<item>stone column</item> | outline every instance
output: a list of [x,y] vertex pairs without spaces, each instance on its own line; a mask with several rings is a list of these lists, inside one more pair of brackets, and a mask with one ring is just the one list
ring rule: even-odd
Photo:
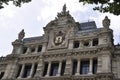
[[62,65],[62,61],[60,61],[59,64],[58,72],[57,76],[60,76]]
[[22,78],[24,73],[25,64],[23,64],[22,67],[20,74],[18,78]]
[[80,58],[77,62],[77,73],[74,75],[80,75],[80,65],[81,63]]
[[65,73],[64,74],[65,76],[69,76],[72,75],[72,64],[73,66],[72,62],[71,53],[67,53],[66,62]]
[[94,59],[90,58],[89,70],[89,74],[94,74],[92,73],[93,65],[93,60]]
[[33,74],[34,70],[34,68],[35,64],[33,63],[31,68],[30,75],[27,77],[31,78]]
[[51,64],[51,60],[49,63],[47,72],[46,77],[50,76]]

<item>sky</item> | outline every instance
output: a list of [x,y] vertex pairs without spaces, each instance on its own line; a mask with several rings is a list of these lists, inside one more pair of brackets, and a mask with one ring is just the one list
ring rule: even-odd
[[66,2],[67,10],[69,10],[73,18],[74,16],[75,21],[82,23],[83,22],[91,21],[95,21],[98,28],[102,27],[102,21],[106,15],[110,20],[111,18],[111,23],[110,28],[113,29],[114,37],[114,43],[116,44],[120,43],[120,26],[119,22],[120,20],[120,16],[116,16],[112,14],[108,13],[101,13],[97,11],[93,11],[93,9],[92,8],[96,5],[82,5],[82,3],[77,2],[80,0],[32,0],[32,2],[24,4],[20,7],[15,7],[11,2],[9,5],[5,5],[5,7],[6,8],[0,9],[0,56],[5,56],[12,53],[12,50],[13,48],[11,43],[17,39],[18,38],[18,34],[23,28],[25,31],[25,38],[31,37],[40,36],[44,34],[43,29],[47,24],[49,22],[52,20],[54,20],[58,12],[61,12],[63,6]]

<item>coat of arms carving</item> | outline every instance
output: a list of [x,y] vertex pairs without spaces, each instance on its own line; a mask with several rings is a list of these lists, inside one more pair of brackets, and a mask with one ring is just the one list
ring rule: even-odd
[[61,31],[57,32],[56,31],[54,38],[54,44],[56,45],[58,45],[62,44],[65,39],[65,34]]

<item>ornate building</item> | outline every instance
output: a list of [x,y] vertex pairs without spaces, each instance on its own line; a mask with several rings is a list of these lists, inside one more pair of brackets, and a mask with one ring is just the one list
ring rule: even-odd
[[43,29],[44,29],[44,34],[43,36],[27,38],[24,38],[25,34],[23,29],[18,35],[18,39],[16,39],[13,43],[12,41],[13,49],[12,53],[8,55],[5,57],[1,57],[0,60],[0,79],[3,80],[119,80],[120,78],[120,46],[118,45],[114,45],[113,40],[113,30],[109,28],[110,24],[110,21],[107,16],[105,18],[102,23],[103,24],[103,28],[97,28],[95,23],[94,21],[81,23],[77,22],[76,23],[74,19],[69,13],[69,11],[66,11],[66,5],[64,5],[63,8],[62,12],[58,13],[56,18],[48,23]]

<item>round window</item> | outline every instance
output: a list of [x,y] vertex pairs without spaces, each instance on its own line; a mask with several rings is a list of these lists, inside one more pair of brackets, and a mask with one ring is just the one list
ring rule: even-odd
[[84,44],[84,46],[89,46],[89,41],[85,41]]

